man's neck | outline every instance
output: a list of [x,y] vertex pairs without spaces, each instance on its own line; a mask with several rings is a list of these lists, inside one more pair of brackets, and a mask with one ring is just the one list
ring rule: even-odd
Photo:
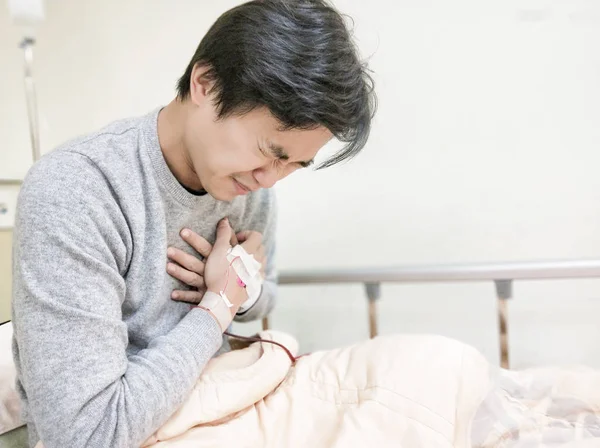
[[201,191],[203,188],[195,172],[183,140],[184,128],[184,124],[187,111],[187,104],[176,99],[160,111],[158,118],[158,138],[162,153],[169,168],[177,180],[189,191]]

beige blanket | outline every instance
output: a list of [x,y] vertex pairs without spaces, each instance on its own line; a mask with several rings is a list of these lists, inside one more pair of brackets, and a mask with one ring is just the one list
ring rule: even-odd
[[[586,368],[548,368],[514,372],[494,368],[474,349],[460,342],[437,336],[399,336],[378,337],[346,348],[316,353],[300,359],[292,366],[284,351],[270,344],[259,343],[214,359],[202,375],[187,402],[145,445],[153,448],[250,447],[330,448],[383,447],[435,448],[440,447],[600,447],[600,372]],[[264,332],[261,337],[275,339],[295,351],[298,345],[291,336],[276,332]]]
[[[561,369],[536,369],[514,372],[494,368],[474,349],[460,342],[437,336],[397,336],[377,338],[342,349],[319,352],[300,358],[293,366],[283,349],[264,342],[227,353],[210,361],[184,405],[144,444],[145,448],[259,447],[315,448],[392,447],[426,448],[449,447],[600,447],[600,372],[585,368]],[[297,343],[291,335],[271,331],[261,333],[262,338],[276,340],[297,353]]]
[[[469,422],[481,398],[481,387],[470,387],[476,382],[482,383],[487,377],[488,365],[481,356],[468,346],[441,337],[423,336],[379,337],[347,348],[317,353],[300,358],[293,367],[285,352],[272,344],[258,343],[246,349],[231,352],[213,360],[200,378],[192,394],[182,408],[144,445],[157,448],[210,447],[345,447],[440,447],[467,446],[469,437]],[[279,341],[295,352],[298,344],[290,335],[274,332],[263,332],[261,336]]]

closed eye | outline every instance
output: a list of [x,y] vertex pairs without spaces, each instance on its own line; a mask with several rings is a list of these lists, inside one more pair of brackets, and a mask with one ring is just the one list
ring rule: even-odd
[[[262,155],[268,158],[274,159],[278,161],[285,162],[289,161],[290,157],[289,156],[282,147],[273,144],[269,144],[269,150],[264,150],[261,145],[257,143],[258,148]],[[314,159],[309,161],[297,162],[302,168],[308,168],[314,164]]]
[[314,160],[309,160],[311,161],[303,162],[299,162],[299,165],[303,168],[308,168],[314,164]]

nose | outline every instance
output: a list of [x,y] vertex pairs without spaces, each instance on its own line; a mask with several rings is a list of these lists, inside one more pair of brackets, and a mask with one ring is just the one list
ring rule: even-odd
[[281,174],[277,168],[274,164],[270,164],[254,170],[253,175],[255,179],[262,189],[263,188],[267,189],[274,186],[279,179],[280,181]]

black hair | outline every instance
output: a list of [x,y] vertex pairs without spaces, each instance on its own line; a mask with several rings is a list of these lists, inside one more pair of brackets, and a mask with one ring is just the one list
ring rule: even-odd
[[325,127],[339,140],[345,143],[343,149],[318,167],[323,168],[354,157],[367,143],[376,106],[373,80],[365,64],[359,60],[358,51],[346,26],[343,16],[324,0],[253,0],[229,10],[219,17],[201,41],[184,74],[177,83],[178,98],[183,101],[189,96],[192,70],[199,64],[206,67],[206,76],[213,84],[214,101],[220,118],[235,114],[243,114],[262,106],[266,107],[281,124],[283,129],[311,129],[321,126]]

